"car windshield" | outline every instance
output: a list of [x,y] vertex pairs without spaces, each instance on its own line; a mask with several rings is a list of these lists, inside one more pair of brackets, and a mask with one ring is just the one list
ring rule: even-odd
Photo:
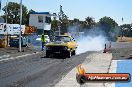
[[70,37],[66,36],[55,36],[55,41],[60,41],[69,42],[70,41]]

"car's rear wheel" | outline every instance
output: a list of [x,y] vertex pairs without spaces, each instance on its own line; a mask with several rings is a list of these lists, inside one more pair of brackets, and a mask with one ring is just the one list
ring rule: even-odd
[[72,53],[72,55],[76,55],[76,51],[74,50]]

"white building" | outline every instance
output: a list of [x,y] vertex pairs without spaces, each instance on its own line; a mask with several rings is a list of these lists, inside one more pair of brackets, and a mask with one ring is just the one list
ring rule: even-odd
[[29,26],[33,26],[37,27],[38,34],[42,34],[44,31],[48,31],[51,30],[51,14],[48,12],[34,12],[30,14],[29,21]]

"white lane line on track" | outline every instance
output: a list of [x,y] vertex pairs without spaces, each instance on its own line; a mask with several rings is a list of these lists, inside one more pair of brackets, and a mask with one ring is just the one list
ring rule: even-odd
[[117,66],[117,62],[120,60],[112,60],[112,62],[110,68],[109,73],[116,73]]
[[11,56],[9,55],[2,55],[1,57],[0,55],[0,59],[6,58]]
[[11,57],[10,56],[8,57],[3,58],[5,59],[0,59],[0,62],[8,61],[17,59],[28,56],[35,54],[41,53],[42,52],[38,52],[30,54],[26,54],[19,56],[15,57]]
[[[109,73],[116,73],[117,67],[117,62],[121,60],[112,60],[110,68]],[[105,83],[105,87],[115,87],[115,83]]]

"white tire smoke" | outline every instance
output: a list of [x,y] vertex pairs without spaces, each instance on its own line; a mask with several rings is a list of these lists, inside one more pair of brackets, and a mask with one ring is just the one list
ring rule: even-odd
[[106,43],[106,38],[104,36],[100,35],[99,36],[95,36],[95,37],[90,36],[82,37],[77,40],[78,47],[76,52],[78,53],[76,54],[86,53],[84,52],[91,51],[100,51],[104,49],[105,41]]

